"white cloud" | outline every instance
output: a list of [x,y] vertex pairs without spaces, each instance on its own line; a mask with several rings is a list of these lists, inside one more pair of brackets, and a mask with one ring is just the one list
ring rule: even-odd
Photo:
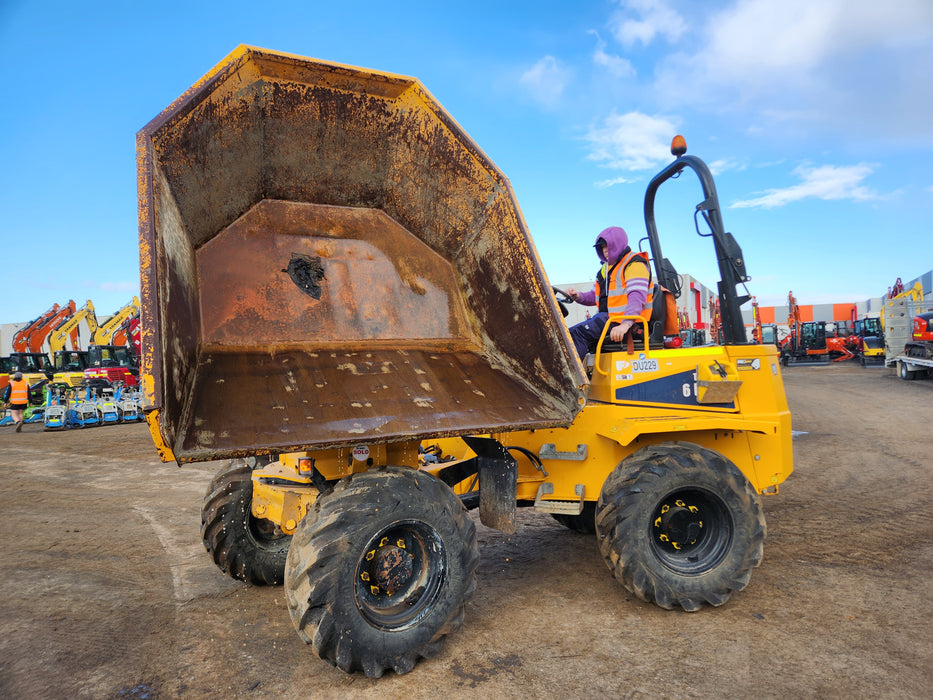
[[534,100],[545,106],[553,107],[559,102],[564,90],[572,76],[572,72],[553,56],[546,55],[520,77],[519,83]]
[[677,132],[675,123],[670,119],[663,117],[651,116],[638,112],[629,112],[621,115],[613,112],[599,125],[592,127],[584,138],[590,145],[591,151],[587,158],[601,163],[610,168],[631,171],[655,169],[671,160],[670,149],[670,140]]
[[769,189],[760,196],[732,203],[729,208],[774,208],[805,199],[812,198],[827,200],[846,200],[861,201],[879,199],[879,194],[862,184],[865,179],[872,174],[874,167],[865,163],[852,166],[839,166],[827,165],[815,167],[798,167],[793,172],[802,180],[799,184],[781,189]]
[[596,32],[592,30],[589,32],[597,36],[597,45],[593,55],[593,60],[595,64],[606,68],[615,78],[627,78],[634,77],[636,73],[634,66],[629,60],[616,55],[607,53],[605,49],[606,45]]
[[718,159],[707,164],[711,172],[714,176],[718,176],[724,172],[732,170],[737,171],[745,170],[745,166],[732,159]]
[[[632,47],[636,42],[646,46],[659,36],[671,42],[677,41],[686,30],[687,26],[681,15],[671,8],[667,0],[618,0],[623,9],[614,14],[610,24],[613,35],[624,47]],[[632,18],[633,13],[638,19]]]
[[928,0],[900,0],[896,3],[879,3],[875,0],[737,0],[709,17],[707,24],[696,32],[702,40],[697,51],[670,55],[659,67],[657,88],[664,98],[678,103],[704,101],[719,108],[740,106],[756,111],[770,124],[777,122],[850,129],[893,138],[933,133],[933,123],[927,116],[933,108],[933,97],[928,74],[933,61],[933,3]]
[[597,189],[607,189],[614,186],[622,184],[628,184],[634,182],[635,180],[623,177],[617,177],[596,182],[594,185]]

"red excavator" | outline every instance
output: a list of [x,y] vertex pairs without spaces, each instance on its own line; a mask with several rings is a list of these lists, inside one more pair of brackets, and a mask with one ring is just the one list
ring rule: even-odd
[[[54,329],[75,313],[77,304],[71,299],[65,307],[60,307],[56,304],[47,312],[23,328],[13,338],[13,352],[18,353],[41,353],[44,341]],[[78,343],[77,328],[72,331],[72,343]]]
[[933,360],[933,312],[924,312],[913,317],[911,339],[905,346],[905,354],[909,357]]
[[826,344],[831,360],[835,362],[849,360],[858,357],[859,340],[854,332],[851,321],[838,321],[834,323],[834,329],[826,333]]
[[12,344],[12,348],[14,352],[27,352],[28,344],[28,340],[31,332],[50,318],[59,312],[61,307],[56,303],[48,310],[18,330],[13,337]]

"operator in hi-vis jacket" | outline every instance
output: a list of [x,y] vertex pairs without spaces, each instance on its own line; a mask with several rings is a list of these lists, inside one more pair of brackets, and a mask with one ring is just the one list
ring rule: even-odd
[[598,305],[598,313],[592,317],[571,327],[570,333],[580,358],[584,358],[586,354],[595,352],[597,343],[606,323],[612,324],[606,336],[613,342],[622,342],[626,334],[637,322],[632,319],[623,319],[622,316],[641,316],[647,320],[651,315],[652,297],[650,290],[651,276],[647,253],[633,252],[629,246],[627,233],[621,227],[608,227],[599,234],[594,247],[603,264],[598,272],[593,291],[579,292],[570,287],[566,292],[573,300],[583,305]]

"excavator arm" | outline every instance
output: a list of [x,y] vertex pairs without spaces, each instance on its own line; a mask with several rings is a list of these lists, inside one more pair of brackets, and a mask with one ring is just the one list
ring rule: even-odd
[[58,311],[46,319],[45,321],[38,324],[30,331],[26,339],[26,352],[37,353],[42,352],[42,346],[46,339],[55,328],[76,313],[76,303],[71,299],[65,307],[60,307]]
[[92,332],[91,343],[95,345],[105,345],[118,344],[113,342],[113,337],[118,332],[125,321],[135,315],[139,314],[140,308],[139,298],[134,296],[132,301],[119,310],[103,324],[98,327],[96,332]]
[[91,300],[87,300],[86,304],[54,329],[48,336],[49,351],[52,356],[57,352],[65,349],[67,339],[71,337],[71,350],[79,350],[79,325],[82,320],[86,322],[92,338],[98,327],[94,306]]
[[27,352],[28,348],[28,340],[31,333],[37,328],[57,313],[61,307],[56,303],[48,310],[32,321],[28,323],[15,334],[12,341],[12,347],[14,352]]

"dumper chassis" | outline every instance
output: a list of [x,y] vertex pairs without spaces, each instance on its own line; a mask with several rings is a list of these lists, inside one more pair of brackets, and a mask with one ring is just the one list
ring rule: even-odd
[[[651,180],[645,195],[645,223],[659,301],[680,289],[680,277],[661,249],[654,213],[655,193],[663,183],[693,169],[704,193],[695,213],[697,232],[712,238],[721,275],[722,346],[667,348],[663,305],[642,325],[644,342],[615,346],[601,340],[597,352],[580,363],[507,181],[420,84],[411,79],[242,46],[139,133],[142,382],[150,431],[164,462],[233,459],[213,479],[202,506],[202,541],[216,565],[227,575],[253,585],[284,585],[289,614],[299,635],[321,658],[347,672],[404,673],[439,651],[445,638],[460,628],[475,586],[479,550],[471,507],[484,526],[515,533],[517,507],[530,507],[577,531],[594,532],[598,550],[621,585],[643,600],[688,611],[722,604],[745,587],[761,559],[766,528],[760,496],[774,493],[792,471],[790,420],[776,347],[747,343],[737,287],[749,280],[739,243],[724,229],[712,175],[678,137],[671,149],[676,159]],[[295,280],[294,260],[306,260],[315,273],[312,286]]]

